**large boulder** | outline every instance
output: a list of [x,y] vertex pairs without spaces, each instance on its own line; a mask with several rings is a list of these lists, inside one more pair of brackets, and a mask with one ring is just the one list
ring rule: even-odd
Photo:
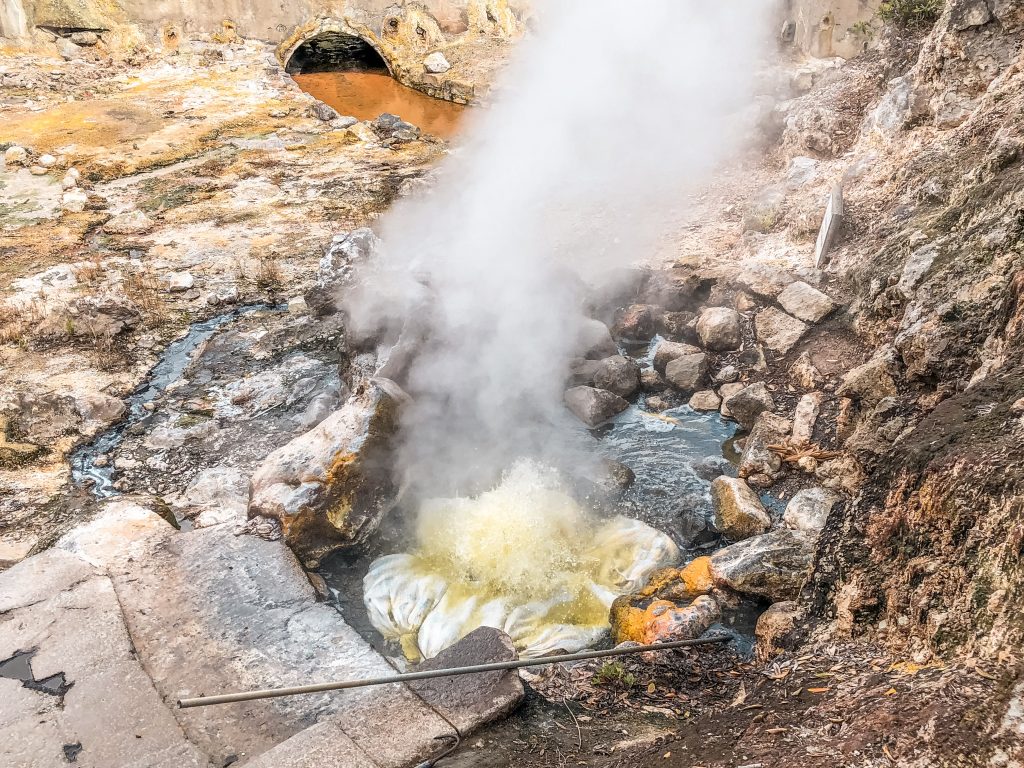
[[577,335],[576,352],[582,358],[599,360],[618,354],[618,348],[612,337],[611,333],[605,324],[598,320],[590,318],[584,318],[581,322]]
[[672,386],[682,392],[693,392],[699,389],[706,379],[708,368],[707,354],[702,353],[684,355],[673,360],[666,366],[665,377]]
[[735,541],[744,539],[767,532],[771,525],[771,521],[759,497],[743,479],[722,476],[715,479],[710,486],[713,503],[712,525],[716,531]]
[[697,333],[702,344],[705,348],[715,351],[728,351],[738,349],[742,343],[742,335],[739,313],[728,307],[711,307],[703,310],[700,315],[696,327]]
[[628,408],[628,402],[621,397],[611,392],[605,390],[587,386],[578,386],[565,391],[564,400],[566,405],[573,414],[590,427],[595,427]]
[[761,381],[744,388],[728,397],[724,398],[723,403],[728,411],[728,415],[736,421],[746,430],[751,430],[759,417],[762,413],[772,411],[775,407],[775,403],[765,384]]
[[285,540],[302,560],[312,567],[332,551],[360,543],[375,530],[381,518],[394,501],[396,494],[390,471],[391,442],[397,428],[398,400],[377,386],[369,386],[315,428],[270,454],[253,476],[250,485],[249,517],[263,516],[279,520]]
[[897,391],[893,370],[894,366],[890,350],[883,350],[867,362],[850,370],[843,378],[841,384],[835,393],[840,397],[848,397],[870,405],[877,403],[884,398],[896,395]]
[[640,386],[640,368],[635,360],[619,355],[615,355],[600,362],[593,373],[593,382],[595,387],[608,391],[623,398],[627,398],[636,392]]
[[812,540],[797,532],[785,528],[747,539],[722,549],[711,556],[710,567],[712,577],[717,585],[731,589],[739,593],[776,600],[788,600],[796,597],[811,565],[813,554]]

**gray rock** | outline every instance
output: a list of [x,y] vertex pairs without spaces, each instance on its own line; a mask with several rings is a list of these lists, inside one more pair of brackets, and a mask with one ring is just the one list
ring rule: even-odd
[[715,351],[726,351],[738,349],[742,342],[742,337],[739,313],[732,309],[725,307],[711,307],[703,310],[697,320],[696,329],[699,339],[705,348]]
[[442,74],[448,71],[452,67],[442,52],[438,51],[427,56],[424,60],[424,68],[428,73],[437,74]]
[[97,33],[90,31],[79,31],[71,34],[70,39],[72,43],[78,46],[87,47],[96,46],[101,39]]
[[[464,737],[484,723],[503,718],[514,710],[524,698],[525,692],[518,674],[514,671],[498,671],[481,674],[417,681],[410,684],[410,688],[433,708],[444,714],[445,718],[455,726]],[[480,627],[431,659],[418,666],[416,672],[518,660],[518,655],[509,636],[500,630],[489,627]]]
[[623,398],[627,398],[636,392],[640,386],[640,369],[635,360],[619,355],[603,359],[594,371],[593,382],[595,387],[606,390]]
[[659,313],[659,309],[653,305],[637,304],[618,311],[612,331],[614,337],[628,340],[643,341],[649,340],[655,336],[657,331],[657,317]]
[[581,357],[600,360],[617,354],[618,348],[612,337],[611,333],[606,325],[598,320],[587,318],[581,323],[578,333],[576,347],[576,353]]
[[734,365],[726,365],[714,375],[713,380],[718,384],[726,384],[736,382],[740,376],[740,372]]
[[771,478],[776,476],[781,471],[782,461],[778,455],[767,446],[784,443],[790,434],[791,422],[780,416],[766,412],[760,415],[746,441],[740,462],[739,471],[740,478],[758,474],[766,475]]
[[199,473],[174,503],[175,508],[187,510],[198,528],[228,522],[241,522],[245,520],[249,497],[249,477],[239,469],[225,466],[218,466],[206,469]]
[[660,334],[671,339],[679,339],[696,343],[697,339],[696,322],[696,314],[686,311],[664,312],[657,318],[657,329]]
[[25,148],[16,145],[8,148],[4,153],[4,160],[6,165],[17,165],[24,166],[28,164],[29,155]]
[[810,488],[802,490],[795,494],[788,504],[784,513],[783,519],[787,527],[816,537],[821,532],[825,525],[829,514],[840,498],[836,493],[822,488]]
[[135,210],[110,218],[104,225],[104,231],[111,234],[128,235],[142,234],[152,229],[155,225],[153,221],[141,211]]
[[316,563],[332,551],[358,544],[374,531],[381,518],[393,502],[396,494],[388,469],[392,438],[397,426],[398,402],[375,385],[361,395],[354,396],[338,411],[312,430],[270,454],[252,476],[249,515],[269,517],[280,521],[288,544],[306,563]]
[[665,370],[665,377],[670,384],[681,392],[692,392],[698,389],[705,380],[708,368],[707,354],[702,353],[681,356],[669,362]]
[[768,531],[771,525],[771,521],[759,497],[743,479],[722,476],[715,479],[710,486],[713,504],[712,527],[718,532],[735,541],[745,539]]
[[105,423],[111,423],[121,418],[127,407],[121,399],[98,392],[84,394],[75,398],[75,408],[84,421],[95,421]]
[[851,370],[844,376],[836,394],[840,397],[848,397],[872,405],[887,397],[894,396],[897,391],[892,371],[893,367],[890,352],[883,350],[867,362]]
[[728,410],[728,415],[736,421],[746,430],[751,430],[762,412],[771,411],[775,408],[775,403],[765,384],[761,381],[754,384],[742,388],[734,394],[724,398],[723,404]]
[[722,549],[711,556],[710,569],[712,577],[717,584],[744,594],[767,598],[774,601],[795,599],[810,569],[813,557],[812,543],[807,537],[786,528],[772,532],[746,539]]
[[913,251],[904,266],[897,288],[905,298],[911,298],[920,282],[931,268],[938,255],[938,250],[936,246],[929,244]]
[[732,413],[728,407],[728,401],[735,395],[745,389],[745,385],[741,383],[730,383],[724,385],[719,388],[719,395],[722,400],[722,404],[720,410],[721,415],[726,418],[732,418]]
[[816,392],[803,395],[796,406],[793,422],[792,437],[794,445],[803,446],[808,445],[812,440],[815,427],[820,410],[821,394]]
[[789,285],[778,297],[778,302],[788,313],[802,320],[812,323],[819,322],[829,315],[836,307],[835,303],[824,293],[801,281],[797,281]]
[[712,390],[703,390],[695,393],[690,399],[688,403],[689,407],[697,411],[718,411],[721,404],[721,398]]
[[655,371],[659,373],[664,374],[669,363],[673,360],[688,355],[700,354],[701,350],[697,347],[683,343],[667,341],[661,341],[656,348],[653,363]]
[[319,120],[323,122],[330,122],[342,117],[332,106],[320,101],[316,101],[313,106],[313,115]]
[[721,476],[731,476],[735,474],[735,467],[725,458],[721,456],[710,456],[702,459],[693,464],[693,469],[697,476],[704,480],[712,481]]
[[771,350],[784,355],[800,340],[809,327],[802,322],[773,307],[769,307],[758,313],[755,318],[755,327],[757,338]]
[[578,358],[571,363],[569,381],[574,386],[584,385],[593,387],[595,374],[602,364],[603,361]]
[[564,397],[565,404],[574,415],[590,427],[595,427],[628,408],[628,402],[614,393],[588,386],[577,386],[566,391]]
[[668,388],[668,384],[660,374],[653,369],[643,369],[640,374],[640,379],[641,387],[644,391],[651,392],[659,392]]

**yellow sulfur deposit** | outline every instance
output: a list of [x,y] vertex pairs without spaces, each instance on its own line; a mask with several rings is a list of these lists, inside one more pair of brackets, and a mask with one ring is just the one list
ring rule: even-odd
[[400,642],[408,657],[432,657],[480,625],[493,626],[507,631],[523,656],[537,656],[557,650],[576,651],[593,644],[609,629],[608,611],[616,596],[639,589],[654,571],[677,562],[680,553],[669,537],[639,522],[625,518],[598,520],[562,489],[559,475],[532,462],[519,462],[506,475],[498,487],[473,498],[431,500],[423,505],[417,528],[417,545],[412,553],[384,557],[374,562],[364,581],[364,599],[372,624],[386,637]]

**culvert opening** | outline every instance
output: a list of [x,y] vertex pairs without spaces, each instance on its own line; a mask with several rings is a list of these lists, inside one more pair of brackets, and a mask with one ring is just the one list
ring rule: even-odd
[[388,74],[389,70],[384,59],[374,47],[360,37],[340,32],[324,32],[302,43],[294,52],[288,61],[286,67],[287,72],[293,75],[332,72],[371,72]]
[[452,102],[440,100],[403,85],[393,78],[383,57],[371,44],[357,36],[340,32],[324,32],[300,44],[286,63],[286,69],[302,90],[331,107],[343,116],[350,116],[360,120],[374,120],[383,114],[393,114],[418,127],[425,133],[449,139],[456,134],[466,107]]

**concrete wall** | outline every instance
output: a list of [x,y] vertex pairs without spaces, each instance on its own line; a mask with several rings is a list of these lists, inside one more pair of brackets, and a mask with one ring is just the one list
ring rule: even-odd
[[862,25],[871,25],[882,0],[790,0],[789,15],[791,21],[795,23],[795,35],[794,44],[798,50],[812,57],[824,58],[835,57],[849,58],[861,53],[872,40],[871,33]]
[[[344,18],[352,13],[367,19],[382,18],[387,7],[404,3],[393,0],[0,0],[0,37],[21,37],[34,26],[69,28],[110,28],[119,24],[134,23],[153,30],[172,24],[188,34],[219,32],[225,19],[235,23],[239,34],[276,43],[286,39],[296,27],[322,17]],[[471,6],[485,7],[494,0],[418,0],[438,21],[446,31],[460,31]],[[510,5],[523,7],[529,3],[523,0]]]

